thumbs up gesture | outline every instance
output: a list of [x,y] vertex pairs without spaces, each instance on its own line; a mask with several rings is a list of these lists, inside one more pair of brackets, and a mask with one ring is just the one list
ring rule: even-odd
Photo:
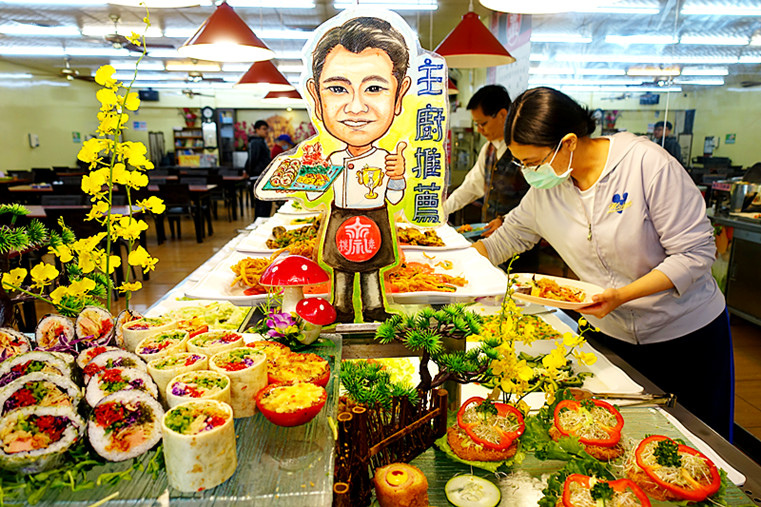
[[394,151],[385,156],[385,171],[387,176],[391,179],[403,179],[405,171],[405,162],[403,152],[407,146],[407,142],[399,142]]

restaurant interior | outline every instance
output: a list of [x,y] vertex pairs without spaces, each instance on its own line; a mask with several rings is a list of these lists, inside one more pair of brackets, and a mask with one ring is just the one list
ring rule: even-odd
[[[563,91],[598,114],[598,136],[627,131],[652,138],[656,122],[671,122],[685,168],[702,192],[718,236],[725,234],[714,273],[728,297],[735,352],[735,445],[757,462],[761,462],[761,280],[757,261],[761,246],[761,173],[747,183],[742,179],[761,158],[761,0],[581,0],[574,2],[486,0],[238,0],[157,7],[131,5],[128,0],[104,3],[91,0],[4,0],[0,6],[0,173],[27,189],[0,182],[0,203],[21,202],[36,206],[86,204],[77,188],[85,169],[76,159],[84,141],[96,134],[98,105],[94,76],[100,65],[111,64],[118,78],[140,93],[140,109],[131,116],[123,140],[144,142],[155,168],[149,179],[158,193],[169,176],[194,185],[215,184],[215,191],[173,197],[181,212],[150,229],[146,242],[161,261],[132,302],[143,311],[208,258],[254,219],[249,183],[244,174],[246,139],[258,119],[270,123],[268,146],[282,133],[299,142],[314,134],[303,93],[303,44],[320,24],[351,6],[394,9],[417,33],[422,48],[435,51],[473,11],[515,61],[505,65],[449,65],[450,142],[449,191],[461,183],[483,144],[464,105],[479,87],[492,83],[504,84],[513,98],[528,87],[549,86]],[[214,61],[185,56],[181,48],[221,6],[229,6],[274,54],[274,73],[254,71],[252,61]],[[473,204],[450,218],[458,225],[480,221],[480,208]],[[572,277],[554,256],[545,255],[538,271]],[[130,42],[130,33],[145,34],[145,48]],[[42,316],[50,310],[38,303],[35,315]]]

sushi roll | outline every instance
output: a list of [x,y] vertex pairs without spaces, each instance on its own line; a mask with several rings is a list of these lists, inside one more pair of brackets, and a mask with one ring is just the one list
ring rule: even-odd
[[35,338],[37,343],[37,347],[44,350],[70,350],[73,346],[75,339],[75,328],[74,324],[69,318],[55,314],[47,314],[38,323],[35,333]]
[[213,371],[195,371],[179,375],[171,380],[166,390],[166,397],[169,407],[171,408],[193,399],[210,399],[224,402],[228,404],[231,402],[230,385],[230,380],[227,375]]
[[194,400],[182,404],[167,411],[162,421],[164,454],[169,485],[182,492],[197,492],[220,485],[234,474],[237,464],[235,431],[233,421],[233,411],[230,406],[223,402],[211,400]]
[[0,390],[0,414],[5,414],[18,409],[33,405],[44,406],[71,406],[76,408],[80,401],[82,396],[80,388],[73,381],[66,377],[46,373],[34,372],[23,376],[11,382]]
[[121,350],[119,347],[113,346],[93,346],[95,347],[90,347],[83,350],[77,355],[76,359],[76,363],[79,368],[83,370],[88,363],[98,355],[108,351]]
[[124,346],[129,352],[134,352],[138,344],[144,339],[153,335],[171,330],[177,328],[177,321],[163,318],[147,318],[143,318],[127,322],[122,326],[122,330],[124,342]]
[[0,361],[3,361],[18,354],[26,352],[32,348],[28,337],[22,333],[13,329],[4,327],[0,329]]
[[208,369],[208,359],[207,355],[188,352],[183,352],[152,360],[148,364],[148,372],[156,383],[159,391],[159,398],[162,403],[166,404],[166,387],[173,378],[180,374],[188,372]]
[[153,398],[157,398],[158,392],[156,385],[147,373],[135,368],[113,368],[104,370],[91,378],[87,384],[85,391],[85,397],[89,406],[94,407],[103,398],[118,391],[125,390],[136,390],[145,392]]
[[208,332],[200,334],[190,339],[187,346],[188,351],[202,353],[206,354],[210,357],[219,352],[245,346],[243,336],[237,332],[220,330],[213,330]]
[[0,364],[0,388],[22,376],[31,373],[38,372],[71,377],[71,371],[68,365],[64,360],[49,352],[41,351],[33,351],[20,354]]
[[83,380],[86,385],[92,377],[102,371],[114,368],[135,368],[142,371],[147,372],[147,364],[138,356],[125,350],[118,349],[105,352],[97,356],[86,365],[83,371]]
[[75,324],[75,329],[78,342],[83,344],[84,347],[103,345],[108,345],[112,340],[114,333],[114,319],[110,312],[103,308],[95,306],[87,306],[78,314]]
[[124,340],[122,327],[125,323],[142,318],[142,314],[134,310],[126,309],[120,312],[117,317],[114,324],[115,332],[115,341],[116,345],[122,348],[126,348]]
[[162,419],[164,415],[163,408],[154,398],[142,391],[119,391],[102,398],[93,409],[87,425],[89,441],[93,449],[102,457],[110,461],[122,461],[142,455],[160,441],[162,436]]
[[82,438],[85,428],[85,423],[73,407],[63,406],[29,406],[5,415],[0,420],[0,468],[26,474],[33,474],[56,468],[62,464],[65,452]]
[[233,409],[235,418],[248,417],[253,415],[256,410],[256,394],[267,385],[267,378],[266,357],[264,353],[248,347],[242,347],[226,351],[220,352],[211,357],[209,361],[210,369],[226,375],[231,379],[231,405]]
[[177,353],[183,352],[187,350],[188,333],[185,331],[175,329],[150,336],[140,341],[136,347],[135,353],[147,362],[156,359]]

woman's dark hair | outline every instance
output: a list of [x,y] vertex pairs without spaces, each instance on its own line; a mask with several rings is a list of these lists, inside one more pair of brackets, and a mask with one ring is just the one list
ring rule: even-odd
[[565,135],[573,133],[580,137],[588,136],[593,133],[596,127],[596,122],[589,109],[581,106],[570,97],[557,90],[551,88],[541,87],[525,91],[514,100],[509,110],[505,126],[504,138],[507,144],[514,142],[522,144],[541,146],[556,146]]

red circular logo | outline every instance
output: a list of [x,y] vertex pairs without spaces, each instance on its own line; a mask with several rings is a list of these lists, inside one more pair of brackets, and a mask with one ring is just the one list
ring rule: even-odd
[[356,216],[345,221],[340,225],[336,233],[336,246],[340,254],[349,261],[358,262],[366,261],[371,258],[379,251],[381,244],[381,238],[380,231],[375,222],[365,216]]

